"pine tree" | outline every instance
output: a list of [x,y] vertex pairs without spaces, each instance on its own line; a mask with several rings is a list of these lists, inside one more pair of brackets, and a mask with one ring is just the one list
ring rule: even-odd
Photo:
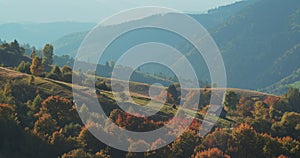
[[30,55],[30,56],[32,59],[38,56],[35,50],[33,50]]
[[53,61],[53,53],[54,49],[52,45],[50,44],[46,44],[43,49],[42,52],[42,63],[45,65],[52,65]]
[[28,61],[27,63],[23,61],[18,65],[18,66],[16,70],[23,73],[28,73],[29,75],[30,71],[30,65],[31,65]]
[[236,105],[237,105],[239,101],[239,97],[238,96],[235,92],[231,91],[227,91],[229,92],[226,92],[223,103],[225,106],[231,109],[236,109]]

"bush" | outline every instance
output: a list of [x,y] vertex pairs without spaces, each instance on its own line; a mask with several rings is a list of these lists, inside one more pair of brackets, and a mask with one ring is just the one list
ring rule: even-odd
[[16,70],[20,72],[30,74],[31,72],[30,73],[30,68],[31,64],[28,62],[25,63],[23,60],[18,66]]
[[69,73],[63,73],[63,81],[67,82],[72,83],[72,72],[67,72]]
[[48,78],[56,80],[61,80],[61,77],[54,73],[51,73],[51,72],[47,74],[46,77],[47,78]]

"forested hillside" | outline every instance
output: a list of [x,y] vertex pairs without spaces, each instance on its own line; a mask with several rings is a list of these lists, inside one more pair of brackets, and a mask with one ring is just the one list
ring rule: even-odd
[[[214,9],[205,14],[190,15],[204,25],[212,35],[220,49],[224,59],[228,78],[228,87],[221,87],[209,81],[209,73],[203,59],[195,51],[188,41],[171,32],[153,28],[145,28],[131,31],[116,39],[106,49],[99,63],[76,62],[85,68],[96,67],[95,72],[88,69],[73,69],[74,57],[81,42],[92,24],[67,22],[46,24],[0,24],[0,158],[169,158],[300,158],[300,21],[300,0],[249,0]],[[198,81],[180,80],[169,68],[156,65],[146,64],[137,68],[131,75],[129,82],[111,77],[113,69],[129,74],[132,68],[115,64],[116,59],[131,47],[139,44],[153,41],[169,44],[183,53],[195,68],[201,88],[197,87],[182,88],[185,83],[193,84]],[[109,31],[121,30],[133,24],[155,19],[162,15],[154,15],[141,19],[103,27]],[[148,132],[163,128],[161,132],[166,135],[146,136]],[[122,132],[126,130],[142,134],[138,137],[132,137]],[[114,143],[126,145],[126,149],[121,150],[112,147]],[[171,138],[175,138],[164,147],[156,148],[165,143]],[[144,152],[132,152],[141,147],[145,148]],[[21,39],[21,43],[17,40],[5,41],[9,38]],[[100,133],[100,137],[96,138],[95,131]],[[54,41],[52,44],[44,39]],[[175,60],[172,66],[177,65]],[[123,87],[126,83],[129,88]]]
[[[21,61],[24,56],[24,52],[21,46],[16,47],[16,42],[2,45],[1,56],[11,53],[22,53],[16,55],[15,62],[20,61],[18,67],[12,67],[8,68],[0,67],[0,140],[0,156],[6,158],[17,158],[21,157],[28,158],[52,157],[73,158],[81,157],[92,158],[125,157],[231,157],[300,157],[299,126],[300,114],[300,94],[299,89],[289,89],[287,93],[281,96],[276,96],[253,91],[228,88],[224,98],[224,105],[220,118],[216,117],[217,122],[212,131],[203,137],[199,137],[199,132],[204,117],[211,106],[209,102],[212,88],[194,89],[184,89],[186,97],[180,96],[180,88],[175,84],[165,87],[159,87],[167,92],[167,100],[161,108],[159,100],[154,100],[155,104],[149,106],[147,110],[159,110],[155,115],[148,117],[142,116],[138,117],[127,113],[120,109],[116,103],[110,87],[111,79],[107,78],[97,77],[95,87],[99,90],[95,92],[92,87],[86,87],[92,76],[87,73],[75,72],[68,66],[60,67],[56,65],[51,65],[53,57],[52,46],[48,43],[43,49],[41,58],[32,53],[30,62]],[[109,147],[101,142],[92,135],[88,129],[97,128],[102,128],[109,133],[114,130],[110,125],[102,126],[96,123],[98,119],[103,119],[102,115],[95,113],[85,105],[77,105],[73,99],[72,86],[81,90],[83,98],[95,93],[106,114],[114,123],[123,128],[135,131],[146,131],[160,128],[171,120],[179,110],[184,110],[189,117],[195,116],[194,120],[187,130],[182,135],[169,145],[157,150],[142,153],[126,152]],[[133,110],[140,106],[145,106],[149,101],[149,85],[131,82],[131,92],[132,102],[122,95],[122,90],[119,94],[122,102],[130,106]],[[194,102],[196,93],[200,93],[200,102],[195,102],[199,109],[193,109],[186,107],[173,107],[181,99]],[[144,140],[128,140],[130,149],[140,145],[152,147],[165,140],[161,138],[150,144]],[[78,112],[89,112],[89,123],[85,126],[79,117]],[[176,121],[179,128],[186,122],[185,117],[178,117]],[[69,83],[72,76],[80,79],[80,86]],[[155,98],[160,98],[162,94],[156,94]],[[43,69],[47,65],[51,70]],[[2,59],[0,63],[6,66]],[[172,137],[174,132],[167,135]]]
[[300,54],[298,45],[300,40],[300,9],[299,11],[300,1],[294,0],[289,0],[284,2],[280,0],[262,0],[248,7],[230,18],[224,23],[215,29],[212,33],[214,38],[221,49],[227,70],[229,85],[236,87],[250,88],[252,89],[265,87],[276,82],[289,75],[299,67]]

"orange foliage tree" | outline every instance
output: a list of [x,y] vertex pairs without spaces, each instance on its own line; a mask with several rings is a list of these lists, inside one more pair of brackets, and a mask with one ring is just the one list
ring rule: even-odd
[[212,149],[205,150],[201,152],[198,152],[195,157],[196,158],[230,158],[230,156],[224,154],[220,149],[216,148],[210,148]]
[[43,66],[40,58],[39,57],[35,57],[32,59],[32,63],[30,67],[30,71],[33,75],[38,76],[40,76],[41,75],[43,70]]

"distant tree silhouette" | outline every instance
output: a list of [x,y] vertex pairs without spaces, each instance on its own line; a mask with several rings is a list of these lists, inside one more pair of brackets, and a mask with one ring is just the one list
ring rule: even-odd
[[43,49],[42,52],[42,63],[45,65],[52,65],[53,61],[53,53],[54,49],[52,45],[50,44],[46,44]]
[[178,103],[179,99],[178,97],[179,97],[177,89],[175,85],[173,84],[172,84],[168,87],[167,92],[167,102],[173,104],[174,104]]
[[33,50],[30,55],[30,56],[32,59],[36,57],[37,56],[38,56],[35,50]]

